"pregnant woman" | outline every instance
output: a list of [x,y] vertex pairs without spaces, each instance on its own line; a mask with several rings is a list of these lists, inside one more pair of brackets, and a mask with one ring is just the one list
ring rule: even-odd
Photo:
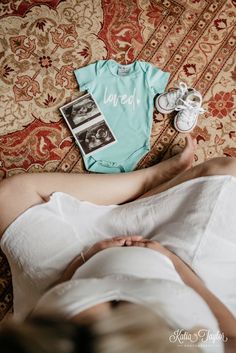
[[[117,338],[117,332],[123,332],[118,339],[120,350],[98,349],[92,352],[128,352],[134,345],[122,346],[125,341],[128,345],[136,340],[125,337],[124,325],[131,320],[133,326],[143,322],[142,330],[150,329],[151,316],[145,321],[146,315],[153,315],[172,333],[164,346],[157,329],[152,337],[156,344],[151,348],[150,334],[141,335],[137,327],[136,352],[156,352],[159,342],[166,353],[173,343],[174,332],[179,329],[195,333],[199,341],[203,341],[199,332],[209,333],[202,347],[205,352],[223,352],[223,341],[233,342],[236,335],[236,219],[234,210],[236,197],[236,160],[232,158],[216,158],[192,168],[195,144],[188,136],[183,152],[155,166],[124,174],[113,175],[52,173],[17,175],[2,181],[0,185],[0,220],[1,246],[8,259],[12,271],[14,302],[14,316],[16,323],[0,330],[0,345],[4,347],[4,352],[45,352],[38,343],[48,339],[48,347],[55,347],[46,334],[49,322],[41,320],[37,325],[32,319],[38,317],[55,317],[74,324],[98,325],[99,329],[115,316],[114,312],[119,309],[125,313],[125,319],[106,325],[117,328],[112,332]],[[91,352],[86,345],[92,338],[86,333],[78,335],[72,340],[75,347],[83,345],[83,352]],[[181,347],[181,352],[192,352],[191,348]],[[36,336],[31,351],[29,340]],[[102,336],[105,341],[109,335],[105,329]],[[59,352],[79,352],[79,350],[64,350]],[[20,351],[19,347],[25,344],[28,348]],[[141,342],[148,343],[143,351]],[[117,303],[121,303],[121,308],[114,309]],[[173,352],[179,351],[176,345]],[[59,327],[57,341],[61,332]],[[215,336],[220,333],[221,339]]]

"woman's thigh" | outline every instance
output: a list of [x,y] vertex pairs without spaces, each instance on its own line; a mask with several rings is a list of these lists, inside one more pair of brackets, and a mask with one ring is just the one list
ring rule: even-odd
[[224,157],[218,157],[209,160],[194,167],[177,175],[177,176],[170,180],[152,189],[146,193],[139,198],[142,198],[157,194],[171,188],[188,180],[193,179],[204,176],[223,175],[229,175],[236,176],[236,158]]

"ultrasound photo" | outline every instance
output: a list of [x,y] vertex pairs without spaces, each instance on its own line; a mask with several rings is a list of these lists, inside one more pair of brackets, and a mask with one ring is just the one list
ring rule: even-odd
[[102,120],[93,125],[91,125],[85,129],[75,133],[75,136],[80,145],[82,149],[84,154],[86,155],[98,149],[99,149],[103,148],[109,144],[116,142],[116,140],[111,131],[105,120]]
[[95,151],[108,147],[117,141],[115,136],[109,126],[103,114],[99,108],[96,102],[91,93],[88,93],[61,107],[60,110],[64,118],[83,154],[87,155]]
[[93,98],[90,94],[87,94],[62,107],[60,109],[63,115],[72,129],[74,129],[77,127],[98,117],[101,113],[98,108]]

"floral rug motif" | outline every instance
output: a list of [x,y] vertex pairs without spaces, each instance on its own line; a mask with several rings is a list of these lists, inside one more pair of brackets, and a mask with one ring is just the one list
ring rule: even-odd
[[[235,27],[236,9],[234,0],[80,0],[15,0],[11,1],[1,0],[0,6],[0,179],[20,173],[51,171],[78,172],[85,172],[80,152],[74,143],[73,139],[59,112],[59,107],[80,95],[73,73],[75,69],[86,65],[100,59],[113,59],[124,64],[139,60],[147,61],[172,74],[167,87],[172,88],[177,82],[183,81],[199,90],[203,96],[203,106],[206,112],[199,117],[198,123],[191,135],[197,138],[196,164],[216,156],[236,156],[236,124],[235,91],[236,72],[235,57]],[[166,116],[154,111],[151,141],[152,149],[139,164],[139,169],[165,159],[179,151],[184,146],[184,135],[177,133],[173,126],[173,115]],[[0,252],[0,320],[4,317],[12,305],[12,292],[10,271],[4,255]]]

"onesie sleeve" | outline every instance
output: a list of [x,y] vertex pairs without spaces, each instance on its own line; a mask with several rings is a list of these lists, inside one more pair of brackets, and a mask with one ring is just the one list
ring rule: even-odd
[[75,70],[74,73],[77,81],[79,85],[80,90],[83,91],[88,90],[93,81],[97,79],[98,73],[98,69],[99,63],[98,61],[94,63],[81,68]]
[[165,92],[164,91],[170,76],[170,73],[162,71],[161,69],[157,68],[153,65],[149,64],[147,68],[146,74],[147,76],[147,81],[150,88],[154,94],[161,93]]

